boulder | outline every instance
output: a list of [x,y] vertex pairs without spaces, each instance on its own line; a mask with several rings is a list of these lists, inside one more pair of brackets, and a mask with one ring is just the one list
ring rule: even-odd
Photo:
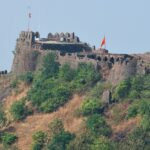
[[104,91],[102,97],[102,102],[108,104],[111,102],[111,93],[108,89],[107,91]]

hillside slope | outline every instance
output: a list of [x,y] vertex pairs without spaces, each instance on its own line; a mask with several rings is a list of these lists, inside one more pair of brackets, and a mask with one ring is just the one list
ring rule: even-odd
[[[128,149],[133,150],[149,149],[150,145],[147,141],[149,138],[150,128],[150,111],[150,74],[132,76],[120,82],[117,85],[110,82],[104,81],[102,77],[92,64],[84,63],[79,64],[77,68],[73,68],[67,63],[60,67],[58,62],[55,60],[56,56],[53,52],[44,57],[42,69],[38,72],[28,72],[9,81],[6,87],[10,89],[9,95],[3,99],[0,109],[0,123],[1,127],[0,134],[1,149],[8,148],[12,150],[16,147],[21,150],[69,150],[106,150],[104,149],[113,150],[124,150]],[[148,59],[144,63],[149,64]]]
[[35,114],[32,116],[27,117],[23,122],[12,123],[11,126],[11,127],[15,129],[15,133],[17,134],[19,139],[17,143],[16,143],[19,149],[20,148],[22,150],[29,150],[31,146],[32,142],[32,137],[28,135],[32,135],[35,132],[39,130],[46,131],[48,130],[48,126],[53,119],[58,118],[62,120],[63,120],[64,125],[65,129],[73,133],[77,132],[82,123],[83,119],[82,117],[76,117],[75,114],[75,110],[80,107],[80,105],[82,102],[84,97],[78,95],[74,95],[73,99],[68,102],[65,106],[59,109],[55,112],[50,114]]

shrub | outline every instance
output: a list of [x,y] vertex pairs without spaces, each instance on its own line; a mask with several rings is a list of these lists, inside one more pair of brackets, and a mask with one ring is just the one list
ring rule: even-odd
[[2,137],[2,142],[4,146],[7,146],[12,144],[16,142],[17,138],[17,136],[13,134],[9,133],[4,133],[4,135]]
[[145,75],[141,76],[138,76],[134,77],[131,81],[131,85],[132,85],[130,93],[130,98],[137,99],[141,99],[150,98],[150,91],[149,93],[150,89],[150,81],[149,83],[150,79],[150,75]]
[[26,83],[28,85],[30,85],[33,81],[33,73],[32,72],[28,72],[26,73],[19,78]]
[[32,148],[32,150],[42,150],[42,146],[38,143],[33,143]]
[[71,81],[73,80],[76,74],[76,71],[73,69],[72,69],[70,65],[66,63],[67,64],[64,64],[61,68],[59,72],[59,76],[61,80],[70,82]]
[[46,134],[42,131],[38,131],[36,132],[32,135],[33,142],[32,149],[33,150],[41,150],[43,147],[45,142],[46,136]]
[[56,59],[57,57],[55,53],[50,53],[46,55],[43,60],[43,69],[42,73],[45,78],[52,77],[56,77],[59,71],[59,64],[60,63],[56,62]]
[[131,86],[131,80],[129,79],[127,79],[123,81],[116,87],[115,92],[113,96],[113,99],[118,100],[124,98],[126,98],[128,96]]
[[67,146],[72,139],[75,138],[73,137],[75,136],[70,133],[66,131],[61,131],[60,133],[53,135],[53,136],[50,142],[47,147],[48,150],[66,150]]
[[62,121],[59,119],[54,119],[49,125],[49,129],[51,134],[53,135],[58,134],[63,131],[64,131],[64,127]]
[[72,92],[70,89],[70,87],[65,83],[60,82],[60,81],[55,79],[55,80],[50,78],[50,79],[45,80],[39,79],[35,81],[32,88],[29,92],[28,95],[28,99],[31,100],[32,104],[36,106],[38,109],[39,110],[45,112],[50,112],[54,111],[59,107],[63,105],[71,98]]
[[129,108],[128,110],[127,117],[127,118],[134,117],[139,114],[143,116],[146,115],[150,115],[150,104],[149,100],[145,100],[147,99],[143,100],[140,100],[136,101],[133,103],[132,104]]
[[114,105],[111,110],[112,114],[111,113],[111,118],[113,118],[112,121],[113,124],[117,125],[123,121],[125,119],[127,111],[128,105],[127,103],[121,103],[117,105]]
[[12,81],[10,85],[13,89],[14,87],[14,89],[18,87],[18,80],[16,79]]
[[14,119],[15,120],[19,120],[24,119],[27,115],[28,113],[26,105],[25,107],[25,103],[22,99],[21,101],[17,101],[13,103],[10,109],[10,111]]
[[136,91],[136,95],[135,93],[134,98],[141,98],[140,94],[141,96],[141,93],[142,89],[143,91],[144,83],[144,76],[138,76],[134,78],[133,78],[131,83],[132,85],[132,90]]
[[143,128],[139,127],[137,128],[136,128],[127,136],[125,140],[119,143],[119,145],[118,149],[125,150],[149,150],[150,144],[149,140],[150,138],[150,131],[148,130],[144,130]]
[[139,112],[138,113],[139,109],[139,105],[138,102],[133,104],[128,108],[128,109],[127,113],[126,118],[129,118],[136,117]]
[[145,99],[146,100],[141,100],[139,104],[139,113],[142,115],[150,115],[150,101]]
[[74,135],[64,130],[64,127],[62,121],[58,119],[54,119],[56,120],[52,120],[54,121],[50,123],[49,127],[51,135],[50,142],[48,144],[47,149],[50,150],[66,150],[67,145],[74,137]]
[[141,96],[142,98],[146,98],[146,99],[150,98],[150,87],[145,90],[141,92]]
[[4,126],[6,121],[6,117],[3,109],[3,105],[1,103],[0,106],[0,126],[3,127]]
[[141,126],[144,130],[150,130],[150,116],[149,115],[145,115],[142,117]]
[[75,76],[74,84],[76,88],[76,89],[80,90],[86,86],[86,85],[90,85],[96,82],[100,79],[100,73],[96,70],[92,64],[88,63],[87,64],[85,63],[80,63],[78,66],[77,71],[76,78]]
[[135,99],[137,98],[139,94],[138,91],[131,89],[129,96],[130,98],[134,100]]
[[113,150],[114,149],[113,145],[110,141],[110,140],[103,136],[99,138],[97,138],[95,139],[91,147],[91,150]]
[[97,114],[91,116],[89,116],[86,121],[86,125],[89,130],[97,136],[101,135],[108,136],[111,134],[111,130],[110,128],[106,123],[103,117]]
[[90,150],[90,147],[93,142],[94,137],[91,133],[86,130],[87,131],[82,131],[78,134],[76,136],[67,146],[67,150]]
[[58,87],[57,85],[56,88],[52,89],[51,92],[51,99],[48,100],[42,103],[40,107],[43,112],[52,112],[54,111],[59,107],[65,104],[67,100],[71,97],[71,92],[69,88],[61,85],[61,86]]
[[[66,64],[59,70],[59,67],[57,63],[56,61],[55,63],[55,54],[51,53],[53,54],[46,55],[45,58],[44,63],[44,67],[41,73],[37,75],[34,79],[34,81],[31,89],[28,93],[28,98],[37,109],[39,111],[46,112],[46,113],[55,111],[56,110],[61,106],[62,106],[71,98],[73,91],[84,89],[87,85],[90,85],[95,82],[99,79],[99,74],[95,69],[93,65],[89,64],[83,64],[85,63],[80,64],[75,74],[74,71],[68,64]],[[58,77],[57,79],[58,72],[59,71],[59,79]],[[83,79],[84,80],[86,81],[84,83]],[[49,63],[51,64],[49,67]],[[52,73],[56,73],[55,75]]]
[[84,101],[81,107],[81,111],[83,115],[90,115],[96,113],[101,113],[103,109],[102,106],[102,104],[101,104],[99,99],[88,99]]

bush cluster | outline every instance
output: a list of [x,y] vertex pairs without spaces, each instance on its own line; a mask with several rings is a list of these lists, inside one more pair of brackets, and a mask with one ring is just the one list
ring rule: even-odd
[[57,109],[61,106],[63,106],[71,97],[73,93],[73,92],[78,91],[85,88],[86,86],[95,82],[99,80],[100,79],[99,74],[95,69],[93,65],[91,64],[87,64],[83,63],[79,64],[78,68],[73,70],[69,64],[64,64],[64,65],[60,67],[57,61],[56,62],[57,57],[55,53],[50,53],[44,57],[43,63],[43,67],[42,71],[38,73],[35,77],[33,82],[32,87],[28,94],[28,98],[37,109],[39,111],[46,112],[46,113],[55,111]]
[[33,142],[32,149],[33,150],[41,150],[44,146],[45,141],[46,137],[46,134],[42,131],[38,131],[36,132],[32,135]]
[[58,119],[55,119],[50,123],[49,128],[49,132],[48,130],[47,134],[42,131],[38,131],[33,134],[32,139],[33,139],[32,150],[40,150],[44,149],[49,150],[66,150],[67,148],[67,146],[74,137],[74,134],[72,134],[69,132],[64,130],[64,127],[62,121]]
[[101,100],[94,98],[96,99],[88,98],[89,99],[85,100],[81,106],[81,109],[82,115],[87,116],[87,115],[91,115],[97,113],[101,113],[103,111],[103,107],[100,101]]
[[129,78],[121,82],[115,89],[113,95],[113,99],[117,101],[122,99],[129,98],[133,100],[138,99],[150,98],[150,75],[144,75],[142,76],[138,76],[131,78]]
[[11,133],[4,133],[2,137],[2,144],[6,147],[16,142],[17,138],[17,136]]
[[28,85],[30,85],[33,81],[33,73],[32,72],[28,72],[20,76],[20,80],[21,80],[27,84]]
[[28,114],[28,110],[25,104],[24,100],[19,100],[21,101],[17,101],[13,103],[10,109],[11,114],[14,120],[21,120],[25,118]]
[[89,116],[86,121],[87,128],[95,135],[98,136],[102,135],[105,136],[109,136],[111,134],[111,130],[109,126],[107,124],[104,118],[103,116],[102,118],[102,116],[98,114],[94,114],[94,115]]

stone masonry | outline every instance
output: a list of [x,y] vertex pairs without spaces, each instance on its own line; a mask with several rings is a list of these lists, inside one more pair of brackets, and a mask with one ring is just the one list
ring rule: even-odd
[[12,73],[16,75],[19,75],[24,73],[24,72],[37,70],[37,69],[41,63],[42,57],[48,53],[56,51],[58,58],[57,62],[58,61],[61,65],[67,62],[71,64],[72,67],[77,67],[78,63],[84,62],[85,63],[92,63],[95,67],[95,69],[98,69],[104,79],[113,84],[116,84],[121,80],[133,75],[137,74],[145,74],[146,72],[144,62],[141,58],[139,62],[139,57],[138,57],[134,55],[133,56],[125,54],[112,54],[107,51],[109,50],[103,49],[99,49],[95,50],[95,48],[92,48],[86,43],[81,42],[79,38],[73,33],[58,33],[54,34],[50,33],[48,34],[47,38],[40,38],[40,34],[37,32],[30,32],[22,31],[18,39],[17,38],[16,49],[14,59],[12,67]]

